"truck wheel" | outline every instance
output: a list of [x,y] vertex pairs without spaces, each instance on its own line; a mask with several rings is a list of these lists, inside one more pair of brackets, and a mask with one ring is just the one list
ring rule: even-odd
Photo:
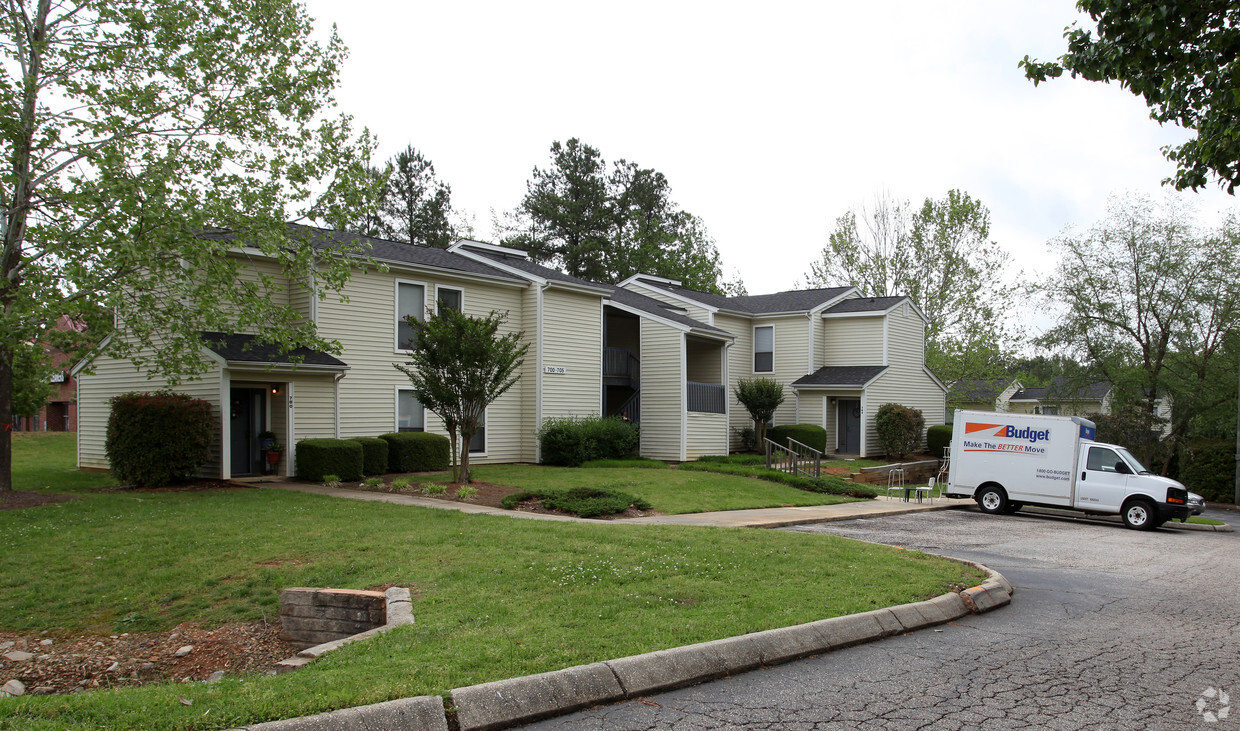
[[1134,500],[1124,505],[1122,516],[1124,522],[1127,527],[1138,530],[1151,530],[1159,524],[1156,507],[1147,500]]
[[981,511],[990,514],[1002,514],[1007,510],[1008,504],[1006,493],[1001,487],[994,485],[989,485],[982,488],[977,495],[976,499]]

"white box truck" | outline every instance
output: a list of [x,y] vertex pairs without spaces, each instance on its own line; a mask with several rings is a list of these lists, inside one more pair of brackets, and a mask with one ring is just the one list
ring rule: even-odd
[[1015,512],[1025,505],[1061,508],[1096,514],[1120,515],[1129,528],[1150,530],[1172,519],[1185,519],[1189,516],[1188,491],[1180,482],[1150,474],[1130,452],[1121,446],[1095,442],[1095,423],[1082,418],[993,412],[957,411],[954,417],[947,489],[947,496],[974,498],[983,512],[995,514]]

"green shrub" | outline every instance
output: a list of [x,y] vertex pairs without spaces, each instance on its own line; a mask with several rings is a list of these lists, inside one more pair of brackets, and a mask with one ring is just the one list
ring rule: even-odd
[[566,490],[528,490],[506,496],[500,503],[504,508],[514,509],[520,502],[537,499],[547,508],[559,510],[586,518],[623,513],[631,507],[641,510],[649,509],[651,505],[645,500],[627,493],[607,488],[591,487],[579,487]]
[[315,482],[324,481],[326,476],[331,475],[337,476],[337,481],[350,482],[360,480],[363,475],[363,446],[354,440],[332,439],[305,439],[296,444],[296,465],[298,477]]
[[355,437],[350,440],[360,443],[363,449],[363,475],[381,475],[388,473],[388,459],[389,447],[388,442],[380,438],[368,437]]
[[411,477],[398,477],[390,483],[391,487],[398,490],[402,490],[409,487],[412,483]]
[[455,496],[462,501],[466,501],[476,496],[478,492],[477,488],[469,485],[459,487]]
[[174,480],[189,478],[209,459],[215,422],[209,402],[178,393],[161,391],[153,393],[128,393],[112,398],[105,443],[105,449],[114,476],[123,483],[140,487],[165,485]]
[[1200,440],[1189,444],[1185,454],[1180,458],[1179,471],[1180,481],[1190,490],[1202,495],[1207,501],[1230,503],[1234,502],[1235,492],[1235,442],[1219,440]]
[[419,472],[442,471],[449,468],[451,447],[449,439],[441,435],[424,432],[401,432],[380,435],[388,444],[388,470],[392,472]]
[[751,452],[756,450],[757,443],[756,438],[756,432],[752,426],[746,426],[733,429],[739,443],[739,451],[744,452]]
[[588,461],[625,459],[633,455],[639,446],[640,436],[638,427],[619,418],[593,416],[550,418],[545,420],[538,432],[542,463],[546,464],[577,467]]
[[447,485],[443,483],[427,483],[423,485],[423,490],[429,495],[441,495],[446,493],[447,489]]
[[668,466],[666,462],[642,457],[632,457],[624,459],[601,459],[584,462],[582,466],[586,468],[633,468],[666,469]]
[[889,457],[902,458],[918,451],[921,446],[924,430],[924,418],[921,411],[893,403],[881,405],[877,413],[875,423],[880,444]]
[[767,438],[782,446],[787,446],[787,439],[793,439],[820,452],[826,452],[826,430],[820,426],[809,424],[794,424],[767,427]]
[[322,481],[325,487],[334,488],[339,487],[341,481],[339,476],[334,474],[323,475]]
[[927,448],[930,454],[937,458],[941,458],[944,453],[944,449],[950,446],[952,438],[952,425],[936,425],[928,428],[926,437],[927,441]]
[[761,465],[711,461],[700,461],[678,464],[678,469],[693,471],[702,471],[750,477],[778,483],[812,492],[862,498],[874,498],[878,494],[876,490],[868,486],[856,483],[831,475],[815,478],[789,474],[778,470],[768,469]]
[[765,455],[759,454],[734,454],[725,456],[721,455],[706,455],[698,457],[698,462],[723,463],[741,465],[761,465],[765,466]]
[[375,476],[365,478],[362,484],[367,487],[374,488],[381,487],[384,483],[383,478],[376,476]]

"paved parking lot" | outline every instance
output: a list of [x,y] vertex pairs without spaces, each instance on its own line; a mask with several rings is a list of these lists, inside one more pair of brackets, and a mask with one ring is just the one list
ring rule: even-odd
[[[1162,529],[1149,533],[1043,516],[988,516],[972,511],[950,511],[788,528],[806,532],[825,532],[979,561],[1003,573],[1017,587],[1012,606],[944,626],[632,702],[598,708],[534,725],[541,729],[797,729],[872,728],[910,729],[1107,728],[1240,729],[1240,535]],[[1219,691],[1235,694],[1235,709],[1221,704]],[[1236,524],[1235,514],[1215,516]]]

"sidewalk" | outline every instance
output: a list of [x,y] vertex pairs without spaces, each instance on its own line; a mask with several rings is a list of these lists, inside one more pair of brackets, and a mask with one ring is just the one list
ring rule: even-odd
[[259,482],[254,484],[273,489],[296,491],[333,497],[450,510],[476,514],[487,514],[515,518],[599,524],[622,524],[677,525],[707,527],[742,527],[765,528],[868,518],[909,513],[935,511],[973,505],[975,501],[964,499],[936,498],[932,504],[881,499],[818,506],[786,507],[697,513],[611,520],[600,520],[525,512],[417,496],[327,487],[315,484],[294,482]]

